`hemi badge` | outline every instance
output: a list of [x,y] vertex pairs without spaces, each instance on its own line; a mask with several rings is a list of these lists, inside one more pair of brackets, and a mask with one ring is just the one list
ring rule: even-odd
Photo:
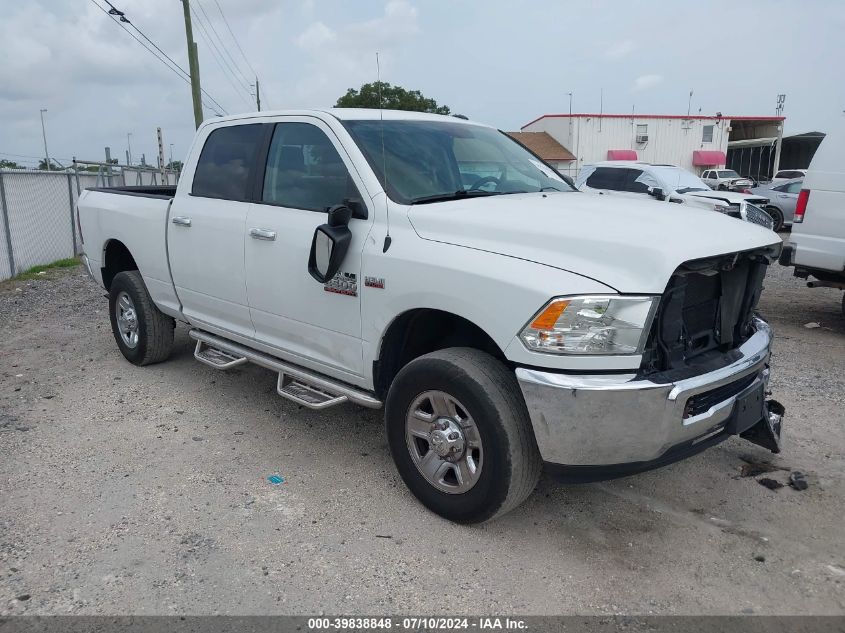
[[369,276],[365,276],[365,286],[374,288],[383,289],[385,288],[385,279],[377,277]]

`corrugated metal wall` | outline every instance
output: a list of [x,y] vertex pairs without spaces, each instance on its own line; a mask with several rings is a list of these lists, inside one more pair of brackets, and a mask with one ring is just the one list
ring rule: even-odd
[[[692,165],[693,151],[703,149],[727,152],[729,119],[658,119],[643,117],[600,118],[595,117],[573,117],[570,124],[569,117],[548,117],[535,122],[524,128],[523,131],[546,131],[578,157],[578,170],[582,165],[607,160],[607,151],[611,149],[633,149],[637,151],[638,159],[647,162],[673,164],[697,173],[702,170]],[[636,143],[637,125],[647,125],[648,143]],[[703,129],[704,125],[714,125],[712,142],[703,143]]]

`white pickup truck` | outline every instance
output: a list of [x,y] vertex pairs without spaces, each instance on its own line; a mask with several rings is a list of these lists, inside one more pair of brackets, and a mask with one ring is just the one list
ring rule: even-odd
[[783,406],[766,398],[772,333],[755,311],[767,266],[781,251],[781,241],[772,231],[712,212],[582,194],[521,145],[494,128],[450,117],[403,112],[340,109],[249,114],[207,121],[198,129],[177,188],[92,188],[81,195],[77,209],[88,271],[108,292],[113,335],[123,355],[138,366],[163,361],[171,353],[175,320],[188,325],[198,360],[221,371],[251,361],[278,374],[277,393],[306,408],[319,409],[347,402],[385,410],[386,435],[396,467],[412,492],[431,510],[461,524],[485,521],[516,507],[534,488],[543,466],[565,481],[587,481],[631,474],[679,460],[737,434],[778,452]]

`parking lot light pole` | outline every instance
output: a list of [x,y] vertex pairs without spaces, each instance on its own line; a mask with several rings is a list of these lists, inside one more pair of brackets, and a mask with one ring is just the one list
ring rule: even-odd
[[132,133],[128,131],[127,135],[128,155],[128,164],[131,165],[132,158],[131,143],[131,139]]
[[47,112],[47,109],[40,109],[40,113],[43,139],[46,162],[47,171],[51,171],[51,168],[46,136],[46,131],[44,119],[44,113]]

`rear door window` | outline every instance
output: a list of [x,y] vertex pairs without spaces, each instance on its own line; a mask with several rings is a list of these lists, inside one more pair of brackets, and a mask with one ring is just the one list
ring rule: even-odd
[[659,187],[659,183],[649,174],[638,169],[626,169],[627,172],[624,185],[624,190],[633,193],[648,193],[649,188]]
[[250,175],[255,166],[256,157],[262,128],[262,124],[247,124],[222,127],[212,131],[207,138],[199,158],[193,180],[191,194],[196,196],[244,201],[249,198],[247,190]]
[[586,179],[586,185],[591,188],[608,190],[623,191],[624,189],[625,178],[628,170],[620,168],[602,167],[597,167],[593,173]]

